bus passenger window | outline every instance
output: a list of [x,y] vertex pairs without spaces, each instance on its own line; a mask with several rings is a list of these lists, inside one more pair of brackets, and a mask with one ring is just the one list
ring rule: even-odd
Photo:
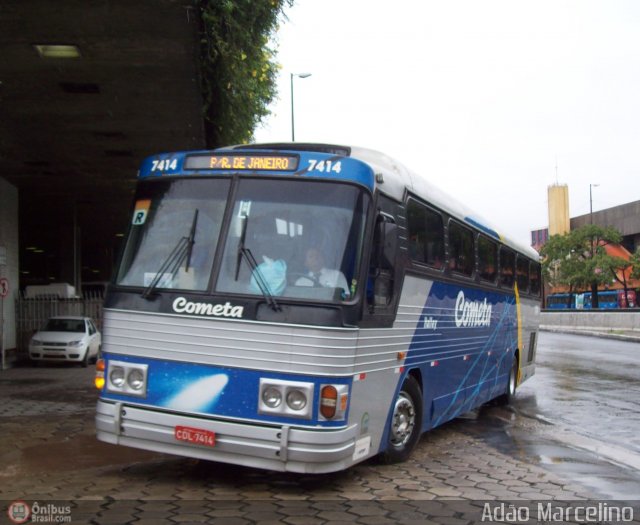
[[495,282],[497,276],[498,258],[498,247],[496,243],[481,235],[478,240],[478,250],[479,270],[480,278],[489,282]]
[[472,276],[475,263],[473,244],[473,234],[470,230],[454,222],[450,222],[449,227],[449,268],[453,271],[468,276]]
[[511,288],[514,284],[515,270],[515,253],[512,251],[502,247],[500,253],[500,282],[503,287]]
[[528,292],[529,284],[529,264],[527,260],[522,258],[518,255],[516,269],[516,273],[518,288],[519,292],[524,293]]
[[443,265],[444,239],[443,221],[441,215],[412,199],[408,201],[407,209],[409,240],[409,252],[412,260],[440,269]]

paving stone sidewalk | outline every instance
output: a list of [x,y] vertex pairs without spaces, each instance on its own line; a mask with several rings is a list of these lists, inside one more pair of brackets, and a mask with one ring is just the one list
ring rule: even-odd
[[511,501],[537,500],[554,502],[598,498],[576,480],[564,479],[534,464],[526,455],[506,454],[474,436],[466,420],[457,420],[425,435],[411,459],[403,464],[387,465],[371,460],[340,473],[324,475],[304,475],[280,473],[174,457],[104,444],[95,440],[93,416],[96,394],[92,388],[93,371],[76,368],[50,367],[33,369],[19,368],[4,371],[0,376],[0,497],[6,507],[15,500],[71,506],[72,523],[117,524],[177,523],[280,524],[478,523],[483,502],[496,500]]

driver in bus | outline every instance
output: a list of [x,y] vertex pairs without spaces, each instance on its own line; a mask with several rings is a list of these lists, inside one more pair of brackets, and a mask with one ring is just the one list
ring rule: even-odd
[[315,286],[331,288],[342,288],[344,298],[348,298],[350,293],[346,278],[340,270],[326,268],[324,257],[321,251],[318,248],[312,247],[307,250],[305,257],[305,266],[307,270],[306,274],[298,278],[294,285],[299,286]]

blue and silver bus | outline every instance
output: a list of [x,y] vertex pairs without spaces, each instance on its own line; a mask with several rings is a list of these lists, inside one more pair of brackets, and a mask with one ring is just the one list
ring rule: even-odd
[[320,473],[340,470],[378,454],[386,462],[404,461],[410,455],[422,433],[489,401],[510,402],[518,385],[533,375],[540,306],[541,275],[537,252],[503,237],[488,223],[389,156],[367,149],[332,145],[292,143],[236,146],[210,151],[168,153],[145,159],[140,169],[129,230],[117,271],[104,299],[103,358],[97,365],[96,385],[100,390],[96,419],[98,438],[104,442],[202,459],[282,471]]

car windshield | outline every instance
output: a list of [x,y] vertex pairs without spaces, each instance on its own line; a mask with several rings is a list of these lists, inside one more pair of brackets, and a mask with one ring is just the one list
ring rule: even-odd
[[149,181],[139,186],[130,230],[117,278],[117,285],[144,287],[150,290],[154,288],[171,288],[191,290],[207,290],[230,184],[229,179],[186,179],[172,180],[162,179]]
[[80,319],[49,319],[44,328],[43,331],[54,332],[74,332],[85,333],[85,324],[84,320]]
[[358,289],[357,272],[360,262],[368,199],[367,194],[357,187],[349,185],[305,180],[295,181],[246,179],[240,181],[236,194],[216,288],[220,292],[261,295],[271,298],[285,297],[327,301],[349,301]]

